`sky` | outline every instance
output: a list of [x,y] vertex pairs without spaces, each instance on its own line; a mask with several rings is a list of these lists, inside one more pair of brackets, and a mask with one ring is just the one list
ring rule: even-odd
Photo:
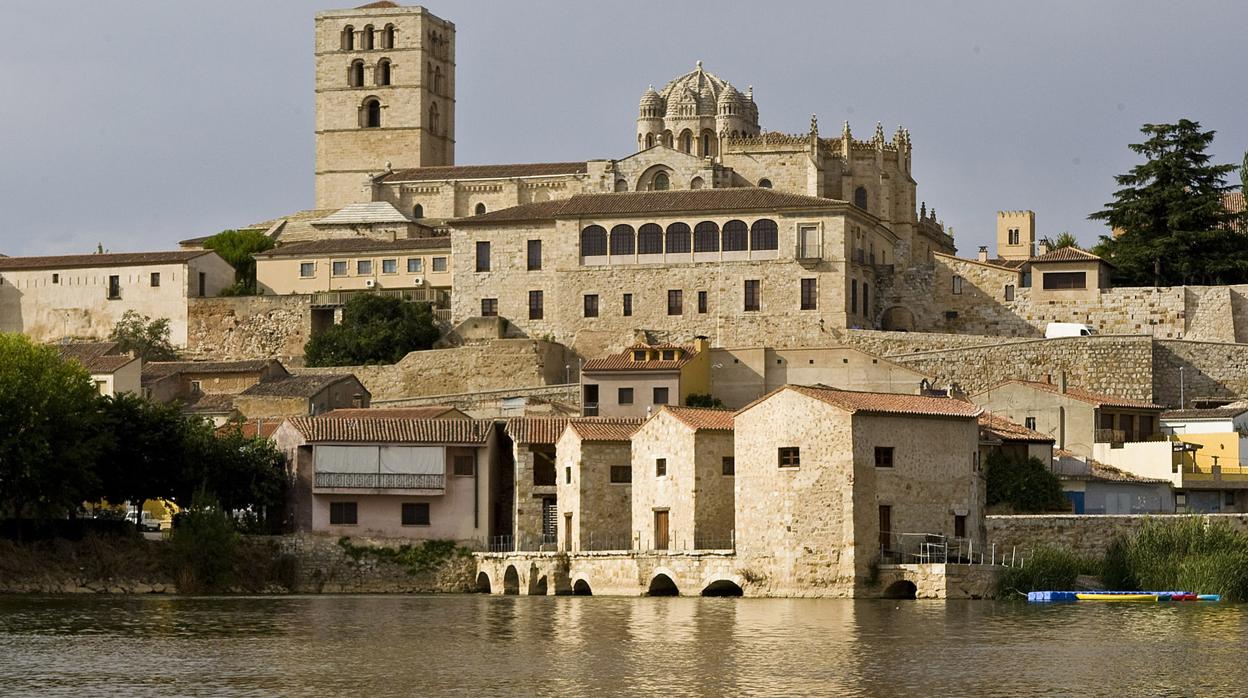
[[[1085,217],[1111,199],[1115,176],[1139,161],[1126,145],[1138,141],[1140,124],[1190,118],[1215,131],[1214,161],[1239,164],[1248,145],[1248,2],[1019,2],[597,2],[429,0],[430,11],[457,24],[457,164],[560,161],[627,156],[633,151],[638,100],[649,83],[659,87],[697,62],[742,90],[752,85],[763,129],[804,134],[814,113],[824,135],[836,136],[844,119],[862,139],[881,121],[890,136],[900,123],[911,131],[918,195],[953,230],[960,253],[968,257],[994,240],[996,210],[1034,209],[1040,236],[1069,231],[1088,246],[1105,230]],[[0,208],[0,254],[52,254],[169,249],[182,240],[312,207],[313,200],[313,15],[332,1],[258,0],[60,0],[52,2],[0,2]]]

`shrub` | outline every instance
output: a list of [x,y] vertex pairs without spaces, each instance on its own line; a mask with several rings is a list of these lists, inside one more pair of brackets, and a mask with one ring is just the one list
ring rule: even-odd
[[1227,600],[1238,601],[1248,600],[1248,534],[1235,531],[1226,522],[1210,522],[1201,517],[1194,516],[1168,520],[1148,519],[1132,539],[1110,547],[1105,559],[1105,582],[1126,590],[1170,591],[1174,590],[1222,594]]
[[724,404],[719,398],[715,398],[711,394],[691,393],[686,398],[685,405],[689,407],[714,408],[723,408]]
[[215,502],[198,496],[194,505],[180,516],[169,542],[172,573],[182,593],[206,593],[226,591],[234,584],[239,538],[229,515],[218,507]]
[[1035,549],[1024,561],[1021,565],[1005,569],[998,579],[997,588],[997,597],[1002,598],[1039,590],[1065,590],[1074,588],[1078,575],[1090,568],[1089,562],[1066,550],[1046,546],[1042,546]]
[[1037,458],[1011,458],[997,451],[988,457],[985,464],[988,506],[1005,505],[1018,513],[1026,513],[1069,510],[1069,503],[1062,491],[1059,479]]

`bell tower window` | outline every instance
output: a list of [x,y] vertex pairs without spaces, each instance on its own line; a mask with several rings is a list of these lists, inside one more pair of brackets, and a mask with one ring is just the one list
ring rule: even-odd
[[429,130],[432,134],[437,135],[440,129],[439,114],[437,105],[436,103],[431,105],[429,111]]
[[381,128],[381,102],[376,98],[370,97],[363,102],[361,109],[361,126],[367,128]]
[[348,76],[348,85],[352,87],[362,87],[364,84],[364,62],[357,59],[350,64]]
[[375,79],[375,84],[379,86],[387,86],[391,84],[391,63],[389,59],[383,59],[377,63]]
[[353,25],[348,25],[344,27],[342,34],[341,46],[344,51],[351,51],[355,49],[355,31]]
[[372,25],[366,25],[362,31],[361,40],[361,50],[370,50],[374,49],[374,43],[375,31]]
[[387,24],[384,29],[382,35],[382,49],[393,49],[395,46],[395,28],[393,24]]

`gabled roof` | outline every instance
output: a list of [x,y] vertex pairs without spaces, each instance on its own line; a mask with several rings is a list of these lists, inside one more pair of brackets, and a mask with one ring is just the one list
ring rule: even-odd
[[286,421],[309,442],[346,443],[415,443],[438,444],[486,444],[494,424],[493,420],[455,419],[350,419],[319,416],[290,418]]
[[1003,417],[985,411],[978,416],[981,438],[987,436],[1010,442],[1051,443],[1057,441],[1052,437],[1013,422]]
[[372,201],[374,202],[353,203],[346,206],[325,217],[310,222],[315,226],[326,225],[360,225],[398,223],[408,223],[413,222],[401,213],[388,201]]
[[850,207],[846,201],[786,193],[767,188],[720,188],[715,189],[632,192],[576,195],[566,199],[526,204],[452,221],[454,226],[489,225],[510,222],[553,220],[560,218],[589,218],[601,216],[648,215],[683,213],[748,212],[767,212],[783,210],[841,210]]
[[237,430],[242,437],[247,439],[260,438],[269,439],[284,420],[280,418],[266,418],[256,419],[252,418],[242,421],[235,421],[229,422],[217,428],[214,432],[219,436],[227,435]]
[[575,433],[584,441],[617,442],[629,441],[643,422],[643,418],[597,418],[587,417],[569,419],[567,428]]
[[1114,407],[1153,410],[1165,410],[1164,406],[1155,404],[1148,401],[1108,395],[1070,387],[1063,394],[1060,386],[1051,383],[1019,380],[1006,380],[976,394],[971,397],[976,397],[1010,384],[1017,384],[1038,390],[1054,394],[1062,394],[1074,400],[1087,403],[1099,407]]
[[414,181],[433,181],[513,178],[586,174],[588,170],[586,161],[574,162],[444,166],[437,166],[397,170],[378,176],[375,181],[386,183]]
[[981,412],[980,408],[971,403],[952,398],[916,395],[843,390],[821,386],[785,385],[744,406],[735,413],[739,415],[782,391],[790,390],[839,408],[853,414],[886,414],[967,418],[974,418]]
[[1080,262],[1091,261],[1106,262],[1101,257],[1075,247],[1064,247],[1050,251],[1047,253],[1039,256],[1033,257],[1028,261],[1033,264],[1038,263],[1063,262]]
[[514,417],[506,421],[506,431],[515,443],[525,444],[552,445],[556,443],[566,427],[569,420],[569,418]]
[[[346,381],[358,381],[354,375],[349,374],[310,374],[290,375],[274,380],[264,381],[251,386],[242,391],[240,395],[247,396],[288,397],[311,398],[333,385]],[[361,386],[361,390],[368,391]]]
[[216,253],[206,250],[181,250],[173,251],[122,253],[110,253],[56,256],[10,257],[0,258],[0,271],[15,271],[49,269],[63,269],[185,263],[200,256]]
[[254,255],[258,257],[311,256],[333,254],[403,252],[414,250],[450,250],[451,246],[449,235],[415,238],[406,238],[390,241],[377,240],[366,238],[331,239],[291,243]]
[[233,361],[195,361],[149,362],[144,364],[142,370],[142,379],[146,381],[160,378],[179,373],[213,374],[250,373],[263,371],[270,365],[275,363],[284,370],[276,359],[252,359]]
[[446,405],[429,405],[427,406],[383,408],[374,407],[370,408],[338,408],[325,413],[324,417],[364,419],[427,419],[468,418],[465,414],[455,407]]
[[723,431],[732,431],[735,411],[726,409],[685,407],[665,405],[655,415],[666,413],[670,414],[679,421],[694,431],[706,430]]
[[[602,371],[673,371],[679,369],[691,361],[697,353],[696,348],[692,345],[679,345],[667,344],[655,345],[635,344],[623,352],[585,361],[581,369],[582,373],[590,373]],[[642,350],[671,350],[676,348],[682,352],[680,358],[672,360],[656,360],[634,361],[631,352]]]
[[1203,409],[1192,409],[1168,410],[1161,415],[1161,420],[1204,420],[1229,419],[1248,412],[1248,401],[1238,401],[1220,407]]
[[55,345],[64,359],[77,361],[92,374],[101,374],[112,373],[138,359],[130,354],[120,352],[118,342],[74,342]]
[[183,412],[198,414],[227,414],[234,411],[234,395],[222,394],[199,393],[183,401],[181,408]]

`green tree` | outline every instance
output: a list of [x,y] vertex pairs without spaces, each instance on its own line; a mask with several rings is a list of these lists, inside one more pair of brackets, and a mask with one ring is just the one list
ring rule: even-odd
[[258,530],[277,532],[282,524],[289,482],[285,458],[272,441],[261,437],[247,438],[237,428],[218,431],[212,440],[204,444],[208,451],[205,460],[209,465],[204,474],[204,489],[215,497],[222,509],[232,514],[242,514],[245,521]]
[[1082,249],[1078,243],[1077,239],[1068,231],[1064,231],[1055,238],[1043,238],[1042,243],[1047,245],[1050,250],[1054,250],[1064,248],[1069,248]]
[[1010,457],[996,451],[987,458],[985,465],[988,505],[1006,505],[1016,513],[1025,513],[1069,510],[1069,503],[1062,491],[1059,479],[1037,458]]
[[712,396],[711,394],[691,393],[686,398],[685,405],[689,407],[714,408],[723,408],[724,404],[720,399]]
[[134,310],[127,310],[115,325],[110,335],[111,340],[117,342],[122,351],[133,352],[144,361],[173,361],[178,357],[170,339],[170,322],[167,318],[153,319]]
[[186,446],[187,418],[181,414],[177,406],[157,404],[127,393],[102,400],[103,428],[110,442],[100,455],[98,467],[102,495],[112,504],[127,502],[141,513],[146,500],[161,498],[170,499],[174,498],[176,481],[189,462]]
[[1214,165],[1206,151],[1214,138],[1214,131],[1202,131],[1198,122],[1182,119],[1176,124],[1146,124],[1140,129],[1147,139],[1128,146],[1147,160],[1115,178],[1120,188],[1114,193],[1114,200],[1088,218],[1106,222],[1119,234],[1102,237],[1097,249],[1114,264],[1121,279],[1127,283],[1165,285],[1238,282],[1248,280],[1248,244],[1228,227],[1230,217],[1223,208],[1221,196],[1227,189],[1224,178],[1235,169],[1233,165]]
[[241,230],[225,230],[207,239],[204,243],[205,249],[213,250],[235,269],[235,284],[223,291],[221,295],[252,295],[256,293],[256,267],[254,255],[273,248],[276,243],[261,229],[243,229]]
[[369,294],[360,294],[350,298],[344,306],[342,323],[326,329],[311,338],[304,347],[307,366],[333,366],[388,363],[395,363],[411,351],[429,349],[440,336],[429,304],[407,302],[400,299]]
[[0,506],[19,519],[29,514],[51,517],[64,517],[76,510],[82,503],[97,496],[98,482],[94,468],[103,443],[100,427],[99,397],[87,371],[77,362],[63,360],[55,348],[37,345],[19,334],[0,334]]

